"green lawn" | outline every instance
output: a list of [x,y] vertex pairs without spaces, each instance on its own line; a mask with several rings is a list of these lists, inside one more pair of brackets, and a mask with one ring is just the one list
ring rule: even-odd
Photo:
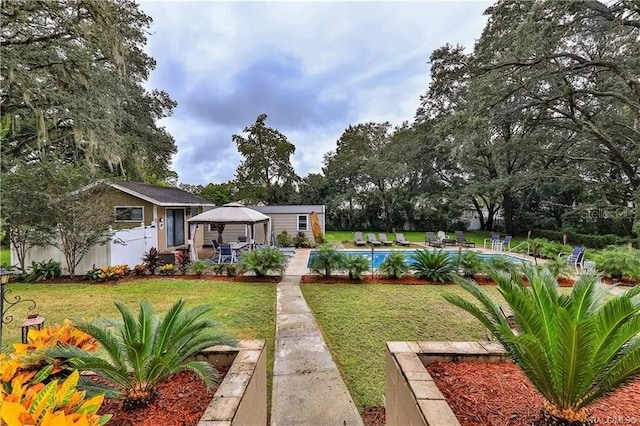
[[[139,301],[146,300],[150,301],[158,312],[164,313],[178,298],[186,299],[189,307],[203,304],[210,305],[213,309],[213,317],[221,325],[222,329],[232,333],[240,339],[267,339],[268,366],[272,366],[275,334],[275,284],[267,283],[231,283],[201,280],[155,279],[130,281],[122,284],[31,284],[11,283],[6,287],[12,291],[7,295],[9,300],[13,300],[13,295],[18,295],[25,299],[34,299],[37,303],[37,311],[46,318],[46,324],[60,323],[66,318],[79,318],[91,320],[101,316],[119,318],[119,314],[114,305],[114,301],[121,301],[135,309]],[[20,341],[20,324],[26,316],[27,308],[24,303],[12,309],[15,320],[4,327],[3,340],[3,350],[12,350],[10,344]]]
[[[442,297],[443,292],[464,293],[458,286],[351,285],[303,284],[302,290],[306,300],[322,329],[333,356],[360,412],[367,407],[383,405],[383,395],[385,391],[385,341],[464,341],[486,339],[485,329],[473,317],[448,303]],[[495,288],[485,287],[486,291],[497,300],[501,299]]]
[[[331,243],[350,242],[354,242],[354,232],[348,231],[326,231],[325,236],[327,242]],[[491,233],[486,231],[465,231],[465,235],[466,239],[475,243],[477,247],[483,247],[484,238],[489,238]],[[405,239],[411,242],[425,243],[425,232],[419,231],[403,231]],[[510,247],[514,247],[523,242],[526,241],[526,238],[518,237],[514,237]],[[395,240],[395,235],[391,232],[386,232],[387,236],[390,240]],[[451,238],[455,238],[455,233],[452,231],[446,234]],[[386,231],[375,231],[376,237],[380,232],[384,232]],[[368,232],[362,232],[365,239]],[[501,238],[504,238],[504,234],[500,234]]]

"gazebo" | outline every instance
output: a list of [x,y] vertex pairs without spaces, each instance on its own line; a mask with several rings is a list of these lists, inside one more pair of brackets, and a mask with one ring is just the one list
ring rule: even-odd
[[[204,212],[189,219],[191,239],[195,240],[195,235],[197,231],[197,225],[202,224],[207,224],[214,225],[218,228],[219,240],[226,224],[243,224],[249,226],[250,236],[250,241],[253,247],[253,243],[255,232],[255,225],[262,223],[264,227],[265,240],[270,234],[270,217],[255,210],[249,208],[239,203],[228,203],[221,207],[212,209]],[[197,260],[197,254],[194,243],[190,246],[190,255],[192,260]]]

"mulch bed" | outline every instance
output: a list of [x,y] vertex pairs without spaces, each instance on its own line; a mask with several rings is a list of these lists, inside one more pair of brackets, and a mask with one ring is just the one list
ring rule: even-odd
[[[108,424],[114,426],[155,426],[159,425],[184,426],[198,425],[197,424],[214,395],[216,387],[208,391],[205,385],[193,372],[185,371],[176,374],[158,386],[158,395],[149,406],[128,411],[122,410],[122,400],[106,399],[99,410],[99,414],[112,414],[113,416]],[[219,369],[222,381],[227,369]]]
[[[540,418],[543,399],[515,364],[509,363],[496,364],[471,362],[467,363],[438,362],[430,364],[427,368],[460,422],[464,426],[542,426]],[[595,424],[640,425],[640,378],[638,378],[610,395],[592,404],[590,408]],[[385,426],[385,407],[369,407],[364,410],[362,415],[365,426]]]
[[253,276],[241,276],[231,277],[224,275],[206,275],[198,276],[193,274],[181,275],[130,275],[114,280],[105,281],[97,280],[86,280],[81,276],[72,277],[68,276],[62,276],[33,283],[31,284],[82,284],[107,285],[115,285],[137,280],[165,279],[184,280],[216,281],[233,282],[253,282],[276,283],[280,281],[282,277],[276,276],[259,277]]
[[[380,284],[403,285],[443,285],[442,283],[437,283],[422,279],[410,276],[405,276],[398,279],[392,279],[382,276],[377,276],[365,275],[362,280],[351,280],[348,276],[340,275],[326,277],[318,275],[303,275],[301,282],[304,283],[337,284]],[[455,284],[452,282],[446,282],[444,285]]]
[[617,281],[607,277],[603,278],[603,282],[607,284],[616,284],[620,286],[623,286],[632,287],[637,285],[640,284],[640,281],[634,279],[626,276],[621,279]]

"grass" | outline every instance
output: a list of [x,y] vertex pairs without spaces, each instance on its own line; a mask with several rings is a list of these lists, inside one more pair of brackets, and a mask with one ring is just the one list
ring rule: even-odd
[[[303,284],[302,289],[305,298],[325,335],[327,343],[356,404],[360,411],[367,407],[382,406],[385,389],[385,341],[456,341],[485,340],[487,331],[472,316],[448,303],[442,297],[443,292],[464,293],[458,286],[351,285]],[[495,288],[485,287],[486,292],[497,301],[501,299]]]
[[[220,325],[221,329],[231,333],[239,339],[267,339],[268,393],[271,394],[271,380],[274,350],[275,328],[275,284],[267,283],[229,283],[216,281],[167,279],[146,279],[117,284],[53,284],[43,283],[33,284],[9,283],[6,288],[12,291],[6,297],[12,301],[15,294],[23,298],[36,300],[38,312],[47,319],[45,325],[60,323],[66,318],[72,319],[77,318],[90,321],[100,316],[121,319],[119,313],[114,305],[114,301],[121,301],[137,311],[138,301],[147,300],[152,303],[156,311],[162,314],[179,298],[185,298],[189,307],[205,304],[211,306],[213,310],[212,316]],[[27,313],[27,303],[23,303],[10,310],[14,317],[14,321],[4,326],[3,341],[3,350],[9,350],[12,344],[20,341],[20,326]]]
[[[340,243],[344,241],[350,242],[354,242],[354,232],[348,231],[327,231],[325,234],[326,241],[330,243]],[[484,238],[490,238],[491,232],[485,231],[465,231],[465,235],[466,239],[476,244],[476,247],[483,247]],[[421,231],[404,231],[403,233],[407,241],[417,243],[425,243],[425,232]],[[514,247],[523,242],[526,241],[526,238],[520,237],[514,237],[511,243],[511,247]],[[387,236],[390,240],[394,240],[395,236],[393,232],[386,232]],[[446,235],[450,238],[456,238],[453,231],[448,231]],[[368,231],[363,233],[363,237],[366,239]],[[378,236],[379,232],[384,232],[386,231],[375,231],[376,237]],[[504,238],[504,234],[500,234],[501,238]]]

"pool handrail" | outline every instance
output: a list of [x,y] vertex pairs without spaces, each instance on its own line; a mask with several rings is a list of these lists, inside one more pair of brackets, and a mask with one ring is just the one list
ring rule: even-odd
[[527,249],[527,256],[530,256],[530,244],[528,241],[524,241],[516,246],[509,249],[509,252],[513,252],[518,248],[526,245]]

